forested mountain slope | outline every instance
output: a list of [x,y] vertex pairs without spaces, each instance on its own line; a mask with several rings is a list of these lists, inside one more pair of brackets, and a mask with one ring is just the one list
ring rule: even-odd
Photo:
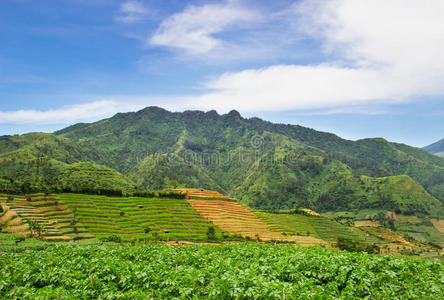
[[[342,139],[338,136],[295,125],[274,124],[257,118],[245,119],[236,110],[222,116],[214,112],[188,111],[181,113],[173,113],[157,107],[149,107],[137,112],[117,114],[113,117],[89,124],[77,124],[59,131],[37,143],[38,147],[26,136],[1,138],[0,155],[9,155],[15,151],[22,151],[34,157],[43,153],[47,160],[54,160],[53,164],[60,165],[86,161],[103,165],[113,169],[129,177],[132,181],[119,179],[127,191],[133,181],[141,189],[156,189],[182,187],[192,187],[216,190],[238,198],[245,203],[257,208],[290,208],[303,206],[319,210],[331,210],[379,207],[409,213],[441,214],[443,210],[444,194],[444,160],[423,150],[400,144],[391,143],[383,139],[364,139],[356,142]],[[39,172],[30,163],[20,167],[31,175]],[[20,175],[10,167],[2,176]],[[69,145],[73,150],[65,150]]]
[[66,191],[79,192],[100,191],[107,194],[114,193],[119,190],[124,191],[134,190],[135,184],[118,172],[108,167],[99,165],[93,161],[100,162],[99,156],[93,150],[86,152],[72,140],[51,134],[41,133],[30,133],[19,136],[6,136],[0,137],[0,189],[15,193],[20,192],[27,193],[33,191]]
[[[362,176],[375,177],[383,177],[399,175],[408,175],[421,185],[431,194],[444,202],[444,160],[423,150],[405,145],[392,143],[380,138],[355,141],[344,140],[333,134],[321,132],[296,125],[275,124],[256,118],[244,119],[236,110],[222,116],[214,112],[188,111],[181,113],[173,113],[157,107],[149,107],[135,113],[120,113],[111,118],[90,124],[81,124],[66,128],[55,134],[77,141],[83,149],[95,150],[107,165],[129,175],[134,180],[148,188],[152,186],[163,187],[173,186],[181,182],[196,187],[212,188],[234,195],[253,205],[272,207],[291,207],[296,200],[299,205],[319,203],[319,197],[330,197],[318,192],[307,193],[303,190],[314,189],[312,181],[327,180],[331,183],[340,180],[327,172],[322,172],[322,179],[315,179],[318,166],[314,162],[321,157],[348,170],[349,175],[359,181]],[[266,177],[258,189],[252,194],[251,187],[245,188],[265,169],[284,170],[282,174],[266,175],[262,173],[259,177]],[[155,177],[153,169],[154,164],[163,175]],[[283,159],[286,161],[292,159],[291,167],[278,161]],[[258,200],[250,202],[253,194]],[[152,163],[161,157],[163,162]],[[282,187],[287,185],[293,186],[287,190]],[[345,195],[335,192],[337,198]],[[277,163],[278,168],[268,167]],[[266,205],[261,199],[268,199]],[[300,171],[301,164],[305,170]],[[270,199],[283,199],[278,201]]]

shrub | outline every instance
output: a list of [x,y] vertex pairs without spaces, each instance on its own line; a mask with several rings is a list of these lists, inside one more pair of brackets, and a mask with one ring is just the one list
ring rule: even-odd
[[361,244],[358,242],[351,239],[342,237],[338,237],[337,241],[337,245],[339,249],[348,251],[353,252],[362,252],[375,253],[379,253],[380,249],[377,245],[373,244]]
[[116,235],[109,235],[111,236],[101,238],[100,240],[104,241],[105,242],[110,242],[121,243],[121,237]]
[[351,239],[346,238],[342,237],[338,237],[337,240],[337,246],[339,249],[349,251],[356,252],[361,250],[359,243]]
[[182,193],[180,193],[172,191],[160,191],[158,194],[159,197],[162,198],[167,198],[180,199],[184,199],[186,196],[186,194]]
[[160,238],[159,233],[157,232],[152,232],[151,235],[154,240],[158,241]]
[[207,238],[210,240],[214,240],[215,238],[215,230],[214,226],[209,226],[207,232]]
[[151,191],[138,191],[134,193],[133,196],[138,197],[154,198],[155,196],[155,192]]
[[125,214],[122,210],[120,213],[120,216],[124,216]]

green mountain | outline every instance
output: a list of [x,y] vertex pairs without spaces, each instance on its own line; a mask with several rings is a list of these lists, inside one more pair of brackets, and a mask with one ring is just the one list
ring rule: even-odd
[[441,140],[425,147],[423,149],[431,153],[433,153],[441,157],[444,157],[444,139]]
[[96,164],[91,160],[100,161],[99,157],[95,151],[84,152],[76,143],[69,139],[46,133],[30,133],[19,136],[6,136],[0,137],[0,189],[11,192],[27,192],[44,190],[53,191],[61,191],[84,192],[98,191],[107,194],[113,194],[117,191],[134,191],[135,184],[123,175],[110,168]]
[[[95,174],[101,174],[103,166],[116,170],[114,174],[108,168],[108,175],[119,177],[115,188],[129,194],[134,188],[133,182],[139,189],[158,189],[180,187],[190,187],[212,189],[237,198],[255,208],[280,209],[289,209],[297,207],[308,207],[319,211],[370,208],[383,208],[405,213],[440,215],[444,212],[444,160],[421,149],[389,142],[383,139],[345,140],[335,135],[295,125],[275,124],[256,118],[245,119],[236,110],[222,116],[214,112],[188,111],[181,113],[173,113],[157,107],[149,107],[137,112],[117,114],[113,117],[89,124],[76,124],[52,134],[30,134],[45,137],[38,139],[27,136],[5,137],[0,140],[0,156],[13,157],[17,151],[30,156],[23,165],[11,165],[0,173],[0,178],[19,178],[45,184],[44,179],[51,178],[50,183],[62,188],[66,186],[82,186],[86,189],[110,189],[109,184],[97,185],[108,181],[97,176],[89,187],[69,176],[68,167],[75,163],[89,162],[88,166],[73,175],[77,178],[89,173],[89,169],[96,169]],[[30,163],[41,155],[49,162],[55,175],[43,177],[41,169]]]

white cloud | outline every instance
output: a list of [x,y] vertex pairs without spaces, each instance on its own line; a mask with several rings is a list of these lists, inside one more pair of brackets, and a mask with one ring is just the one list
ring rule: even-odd
[[162,22],[156,32],[150,39],[149,43],[153,45],[170,47],[183,49],[193,54],[201,54],[222,46],[224,42],[213,35],[238,25],[258,18],[258,14],[250,8],[242,7],[235,1],[229,1],[221,4],[209,4],[201,6],[189,6],[183,11],[173,15]]
[[115,17],[115,20],[119,22],[126,23],[133,23],[137,22],[141,20],[148,14],[148,10],[142,2],[138,1],[134,1],[130,0],[130,1],[123,2],[120,6],[119,15]]
[[87,120],[92,118],[105,117],[122,110],[123,109],[127,108],[122,106],[115,101],[106,100],[105,100],[88,103],[62,107],[58,109],[45,111],[31,110],[5,111],[0,111],[0,123],[7,124],[63,124],[83,120]]
[[246,111],[305,109],[336,107],[347,105],[360,105],[378,102],[391,103],[410,101],[417,97],[443,95],[444,91],[444,25],[442,18],[444,14],[444,1],[440,0],[417,1],[413,0],[336,0],[320,1],[306,0],[294,7],[296,12],[292,11],[300,30],[314,37],[322,40],[326,51],[333,53],[337,60],[315,65],[281,65],[224,74],[206,84],[213,92],[198,97],[188,104],[193,107],[207,109],[213,108],[224,111],[234,108]]

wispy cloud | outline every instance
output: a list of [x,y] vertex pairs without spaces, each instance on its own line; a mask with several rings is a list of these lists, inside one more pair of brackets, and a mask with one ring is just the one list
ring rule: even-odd
[[49,110],[26,110],[0,111],[0,124],[25,124],[42,125],[55,124],[62,125],[71,124],[77,122],[91,122],[106,118],[120,112],[134,112],[149,106],[159,106],[172,111],[182,110],[190,108],[186,104],[192,99],[186,96],[178,97],[172,97],[137,95],[115,95],[111,97],[93,97],[100,99],[109,99],[107,100],[100,100],[79,104],[71,105]]
[[148,8],[142,3],[143,2],[130,0],[123,3],[120,6],[119,14],[115,17],[115,20],[122,23],[134,23],[140,21],[145,17],[148,15],[149,11]]
[[0,111],[0,123],[7,124],[64,124],[78,121],[87,120],[92,118],[105,117],[122,110],[123,107],[115,101],[107,100],[93,102],[62,107],[58,109],[42,111],[36,110]]
[[426,3],[410,0],[372,0],[341,0],[319,1],[307,0],[289,8],[288,13],[293,14],[295,19],[304,21],[298,25],[301,32],[323,41],[324,50],[335,54],[335,60],[315,65],[279,65],[224,74],[206,83],[206,87],[214,91],[196,98],[189,103],[192,107],[207,109],[214,108],[223,111],[235,108],[245,111],[283,110],[292,109],[311,109],[380,103],[400,103],[417,99],[422,96],[444,95],[444,55],[444,27],[441,22],[444,11],[444,2],[439,0],[430,0]]
[[224,45],[224,41],[214,36],[215,34],[253,20],[259,17],[258,13],[250,8],[239,5],[237,1],[227,1],[227,2],[216,4],[210,4],[199,6],[188,6],[184,11],[175,14],[169,17],[161,23],[155,34],[150,38],[149,43],[152,45],[169,47],[182,49],[192,54],[199,54],[206,53]]

